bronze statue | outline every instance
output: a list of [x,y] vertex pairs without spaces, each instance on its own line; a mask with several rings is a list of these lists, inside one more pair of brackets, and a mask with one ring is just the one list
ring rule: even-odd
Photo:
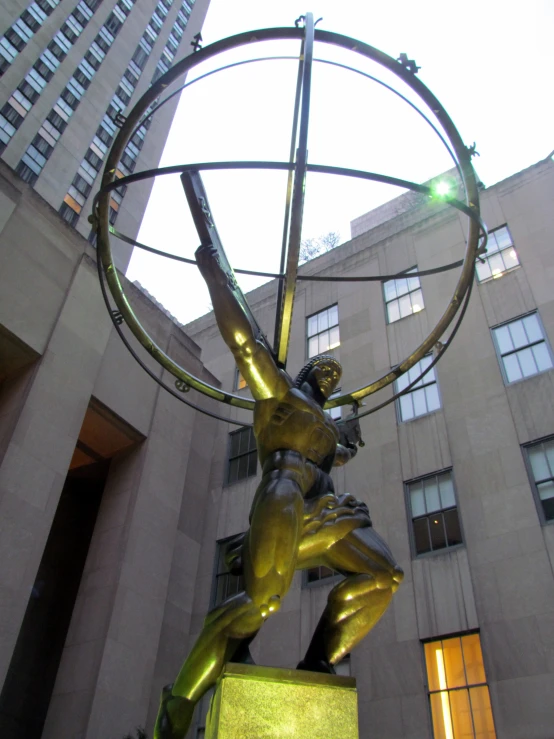
[[347,463],[358,451],[355,443],[340,444],[338,428],[323,407],[341,378],[341,366],[333,356],[319,356],[310,360],[294,380],[279,367],[238,300],[227,273],[222,268],[215,248],[204,244],[196,253],[197,263],[207,283],[219,329],[255,399],[254,430],[263,476],[255,495],[250,514],[250,528],[232,552],[232,568],[244,575],[245,591],[227,599],[207,615],[204,628],[173,685],[164,688],[154,734],[155,739],[183,739],[189,727],[196,703],[216,682],[226,662],[243,660],[249,644],[266,619],[280,608],[296,570],[324,565],[346,575],[330,592],[327,605],[299,669],[329,672],[370,630],[382,616],[404,575],[384,542],[373,530],[366,505],[349,495],[336,496],[329,473],[332,467]]

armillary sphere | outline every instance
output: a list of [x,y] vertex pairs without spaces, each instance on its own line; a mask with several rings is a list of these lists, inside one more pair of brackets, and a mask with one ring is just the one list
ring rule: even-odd
[[[237,273],[271,277],[279,280],[274,346],[259,330],[260,340],[264,340],[281,368],[286,364],[295,291],[297,280],[362,281],[386,281],[402,275],[382,275],[378,277],[320,277],[298,275],[298,261],[301,239],[304,188],[307,171],[345,176],[389,184],[431,196],[431,189],[423,185],[373,172],[308,163],[307,148],[311,80],[314,63],[334,65],[371,79],[400,97],[425,119],[441,140],[452,158],[465,191],[465,203],[447,195],[443,200],[465,214],[470,222],[464,260],[415,273],[410,276],[424,276],[460,267],[460,275],[450,302],[434,329],[410,355],[383,376],[329,401],[327,408],[350,404],[357,406],[362,399],[392,383],[434,348],[438,349],[430,366],[401,392],[356,417],[372,413],[411,389],[434,365],[451,343],[465,312],[473,283],[475,259],[486,249],[487,230],[480,217],[478,187],[471,160],[475,147],[466,147],[445,109],[417,76],[418,66],[403,53],[396,60],[367,44],[349,37],[315,28],[313,15],[308,13],[295,21],[295,26],[255,30],[229,37],[202,48],[197,43],[193,52],[177,63],[151,86],[126,117],[118,115],[119,131],[107,159],[100,190],[95,197],[92,221],[97,230],[98,266],[103,295],[119,335],[143,369],[175,397],[203,412],[230,423],[245,424],[218,415],[191,402],[184,394],[192,388],[223,403],[252,410],[255,401],[211,386],[179,365],[154,342],[140,322],[128,301],[113,261],[110,234],[130,244],[178,261],[195,264],[194,260],[166,253],[144,245],[117,231],[109,223],[110,191],[146,179],[179,172],[201,242],[214,246],[229,278],[229,282],[256,327],[256,322],[234,276],[218,236],[200,176],[205,170],[283,170],[289,172],[280,271],[274,274],[235,269]],[[118,164],[131,137],[166,103],[183,89],[207,76],[231,67],[276,58],[293,58],[299,62],[289,161],[234,161],[185,164],[134,173],[118,178]],[[183,81],[184,76],[202,62],[232,49],[275,40],[298,40],[300,49],[297,57],[259,57],[222,66],[168,92],[169,85]],[[430,117],[392,87],[359,69],[314,56],[314,47],[325,43],[376,62],[409,86],[431,112]],[[150,370],[131,345],[122,326],[123,322],[146,351],[175,378],[175,389],[167,385]],[[446,341],[438,342],[459,312],[458,318]],[[104,279],[115,303],[115,309],[110,303]]]

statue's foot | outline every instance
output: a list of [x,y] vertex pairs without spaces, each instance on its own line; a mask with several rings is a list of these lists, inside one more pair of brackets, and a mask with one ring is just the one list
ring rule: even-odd
[[196,704],[192,701],[186,698],[172,695],[173,684],[163,687],[160,706],[154,730],[154,739],[184,739],[192,721],[194,710]]
[[297,665],[296,669],[299,670],[309,671],[328,674],[337,674],[332,664],[323,659],[320,660],[315,660],[311,661],[303,660]]

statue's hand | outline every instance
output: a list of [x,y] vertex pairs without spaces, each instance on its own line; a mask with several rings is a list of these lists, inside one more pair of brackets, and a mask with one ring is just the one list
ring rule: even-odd
[[350,451],[351,457],[352,459],[358,452],[358,448],[356,444],[348,443],[345,447]]
[[202,245],[196,250],[195,255],[197,265],[201,273],[206,280],[217,285],[224,286],[227,282],[227,277],[225,273],[222,269],[219,261],[219,257],[216,248],[210,244],[208,245]]

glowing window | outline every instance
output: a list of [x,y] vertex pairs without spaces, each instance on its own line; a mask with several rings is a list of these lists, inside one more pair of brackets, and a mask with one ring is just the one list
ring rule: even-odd
[[479,634],[470,634],[431,642],[424,644],[429,696],[432,716],[434,739],[496,739],[493,717],[483,661]]
[[406,485],[411,514],[412,524],[412,536],[414,551],[416,555],[427,553],[462,544],[462,538],[453,479],[451,470],[410,482]]
[[546,339],[545,334],[537,313],[533,313],[509,322],[493,329],[492,332],[506,383],[507,384],[529,377],[552,368],[553,364],[551,351]]
[[325,353],[339,346],[340,340],[338,313],[338,306],[334,305],[309,317],[307,323],[308,358]]
[[244,389],[247,385],[246,381],[242,375],[237,367],[235,370],[235,376],[234,389],[235,391]]
[[479,282],[494,278],[499,278],[507,271],[519,266],[519,261],[518,256],[514,247],[513,240],[506,225],[489,233],[486,251],[486,253],[480,257],[485,260],[483,264],[479,258],[476,262],[476,269]]
[[392,323],[397,321],[414,313],[421,311],[424,307],[423,297],[419,277],[409,277],[410,274],[417,271],[417,266],[404,273],[407,276],[383,282],[384,295],[387,314],[387,322]]

